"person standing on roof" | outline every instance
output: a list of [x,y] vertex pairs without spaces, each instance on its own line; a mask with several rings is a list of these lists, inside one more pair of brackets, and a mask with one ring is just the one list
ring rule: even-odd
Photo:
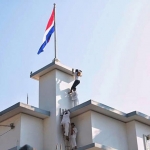
[[64,133],[65,137],[66,135],[66,140],[69,140],[69,133],[70,119],[70,112],[71,111],[67,110],[65,112],[64,110],[63,117],[61,123]]
[[71,123],[71,132],[70,139],[70,143],[72,150],[77,149],[76,139],[77,133],[77,128],[76,128],[74,123]]
[[75,78],[75,80],[73,84],[69,93],[68,94],[72,93],[72,90],[75,89],[78,84],[80,84],[80,78],[82,75],[82,71],[77,69],[76,69],[74,73],[74,69],[72,69],[72,73],[74,74]]
[[74,107],[78,105],[79,103],[78,96],[78,92],[77,94],[76,88],[73,88],[73,92],[71,94],[72,104],[73,102],[72,106]]

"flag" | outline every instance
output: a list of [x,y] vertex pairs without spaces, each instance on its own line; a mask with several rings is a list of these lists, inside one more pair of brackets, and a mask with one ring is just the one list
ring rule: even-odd
[[44,49],[47,44],[50,40],[51,36],[55,30],[54,22],[55,12],[55,8],[53,8],[53,10],[47,25],[46,28],[43,39],[43,43],[40,48],[37,54],[39,54],[44,51]]

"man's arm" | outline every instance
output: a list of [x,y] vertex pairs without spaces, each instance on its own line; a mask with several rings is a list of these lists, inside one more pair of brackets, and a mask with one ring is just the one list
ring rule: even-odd
[[76,134],[77,133],[77,129],[75,128],[73,128],[73,132]]
[[70,110],[68,108],[68,113],[70,117]]

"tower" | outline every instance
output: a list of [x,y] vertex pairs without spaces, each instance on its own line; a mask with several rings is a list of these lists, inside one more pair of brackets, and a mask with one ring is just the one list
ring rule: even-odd
[[60,114],[60,108],[63,109],[70,109],[71,107],[71,103],[70,98],[68,94],[69,88],[71,87],[73,79],[72,70],[73,69],[65,66],[55,59],[53,62],[46,66],[31,74],[30,77],[39,81],[39,108],[50,111],[50,117],[44,120],[44,149],[46,150],[55,149],[57,144],[60,145],[61,143],[63,148],[64,147],[64,143],[63,134],[61,130],[60,121],[61,123]]

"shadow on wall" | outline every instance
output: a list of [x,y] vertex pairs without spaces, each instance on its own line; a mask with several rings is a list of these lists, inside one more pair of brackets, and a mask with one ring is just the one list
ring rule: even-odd
[[58,106],[56,107],[61,108],[59,107],[60,105],[62,109],[70,109],[71,107],[71,98],[69,94],[68,93],[70,90],[71,85],[72,87],[72,80],[71,78],[69,83],[68,84],[68,79],[62,81],[61,79],[56,79],[57,92],[56,99],[57,97]]

